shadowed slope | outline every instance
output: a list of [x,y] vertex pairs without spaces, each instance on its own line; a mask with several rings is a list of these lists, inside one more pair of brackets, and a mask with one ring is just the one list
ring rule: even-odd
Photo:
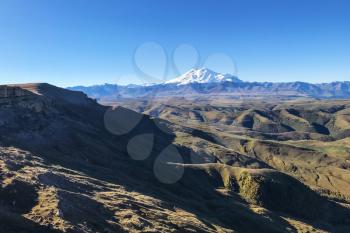
[[[154,119],[123,108],[111,109],[112,113],[122,113],[124,119],[140,116],[139,121],[130,131],[119,135],[114,135],[106,129],[104,122],[108,107],[102,106],[87,98],[81,93],[73,93],[45,84],[23,87],[31,91],[32,95],[6,98],[0,107],[2,125],[0,129],[1,137],[0,158],[2,190],[4,203],[2,207],[6,208],[9,214],[19,213],[21,217],[31,221],[60,231],[83,232],[125,232],[129,231],[142,232],[167,232],[171,231],[186,232],[257,232],[297,232],[291,220],[299,216],[305,218],[305,226],[318,230],[319,228],[335,232],[346,227],[346,215],[342,215],[339,222],[326,218],[311,218],[290,207],[279,199],[275,206],[269,199],[265,191],[271,189],[283,194],[295,186],[296,193],[307,193],[313,197],[322,198],[291,178],[274,171],[250,169],[240,175],[237,184],[242,188],[234,190],[223,177],[221,160],[228,157],[238,165],[258,168],[269,167],[261,158],[254,158],[253,154],[235,153],[227,153],[230,149],[223,143],[217,143],[218,137],[201,130],[178,125],[162,120]],[[178,142],[181,138],[180,133],[199,143],[205,142],[217,145],[217,154],[207,154],[215,157],[217,164],[191,165],[185,166],[178,162],[192,163],[193,147]],[[130,142],[144,133],[154,135],[151,153],[143,160],[135,160],[130,157]],[[16,201],[17,196],[7,195],[18,184],[31,191],[33,195],[27,203],[32,205],[25,206]],[[159,177],[171,179],[183,170],[176,183],[169,184]],[[254,181],[252,173],[266,178],[266,182],[261,183]],[[317,225],[321,219],[329,222],[327,227]],[[139,146],[145,149],[146,140],[139,140]],[[261,192],[264,196],[254,195],[254,187]],[[302,203],[297,197],[289,199],[296,203]],[[232,178],[233,185],[235,169],[227,176]],[[179,152],[180,157],[174,158],[174,150]],[[195,166],[204,166],[204,170]],[[275,178],[279,182],[272,182]],[[285,213],[291,216],[285,217]]]

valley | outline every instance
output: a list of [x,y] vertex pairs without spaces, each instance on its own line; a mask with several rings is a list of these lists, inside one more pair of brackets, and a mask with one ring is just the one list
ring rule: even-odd
[[274,102],[212,100],[209,105],[182,99],[153,99],[149,101],[133,99],[101,105],[80,92],[74,92],[45,84],[1,86],[3,95],[0,100],[1,126],[0,165],[1,169],[0,210],[1,219],[0,226],[8,232],[254,232],[308,232],[348,232],[350,228],[350,188],[349,135],[349,101],[345,100]]

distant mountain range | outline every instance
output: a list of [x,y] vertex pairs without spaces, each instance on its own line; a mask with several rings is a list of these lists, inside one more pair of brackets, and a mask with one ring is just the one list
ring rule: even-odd
[[277,83],[271,82],[249,82],[243,81],[234,75],[217,73],[208,69],[203,68],[201,69],[193,69],[177,78],[160,84],[136,85],[135,84],[124,86],[113,84],[109,84],[90,86],[78,86],[67,88],[71,90],[80,91],[86,93],[90,97],[103,101],[110,101],[128,98],[165,97],[204,97],[202,98],[217,96],[236,99],[253,98],[278,98],[283,99],[306,98],[334,99],[336,98],[343,99],[350,98],[350,81],[314,84],[303,82],[281,82]]

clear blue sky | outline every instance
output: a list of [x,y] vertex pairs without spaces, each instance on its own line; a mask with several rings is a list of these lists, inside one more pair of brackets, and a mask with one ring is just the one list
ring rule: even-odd
[[[176,47],[184,43],[193,46],[201,56],[198,66],[202,66],[211,55],[220,53],[233,58],[238,69],[237,73],[241,79],[249,81],[293,81],[322,82],[350,80],[350,1],[346,0],[170,0],[37,0],[0,0],[0,83],[48,82],[59,86],[86,85],[105,83],[117,83],[144,82],[138,78],[141,70],[134,67],[146,67],[151,74],[163,74],[163,67],[166,66],[166,77],[171,78],[178,73],[173,64],[191,64],[194,55],[192,50],[186,54],[186,49],[179,53],[175,62],[171,59]],[[156,42],[165,49],[168,64],[158,47],[142,50],[139,63],[134,61],[134,52],[146,42]],[[219,55],[211,59],[211,64],[217,62],[218,71],[226,72],[231,70]]]

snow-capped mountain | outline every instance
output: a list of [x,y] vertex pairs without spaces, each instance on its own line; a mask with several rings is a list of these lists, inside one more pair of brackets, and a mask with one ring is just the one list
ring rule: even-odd
[[205,68],[201,68],[203,69],[193,69],[182,75],[174,79],[165,82],[165,84],[169,84],[186,85],[193,83],[210,83],[231,82],[242,82],[241,80],[234,76],[230,74],[221,74]]
[[208,96],[212,97],[216,95],[222,96],[224,95],[233,98],[264,98],[275,97],[291,99],[308,97],[313,98],[350,98],[350,81],[316,84],[301,82],[276,83],[270,82],[248,82],[242,81],[233,75],[225,74],[221,74],[208,69],[203,68],[201,69],[193,69],[177,78],[171,80],[164,83],[138,85],[136,84],[124,86],[113,84],[97,85],[88,87],[80,86],[67,88],[72,90],[85,92],[90,97],[103,101],[112,101],[126,98],[133,98],[162,97],[195,96]]

